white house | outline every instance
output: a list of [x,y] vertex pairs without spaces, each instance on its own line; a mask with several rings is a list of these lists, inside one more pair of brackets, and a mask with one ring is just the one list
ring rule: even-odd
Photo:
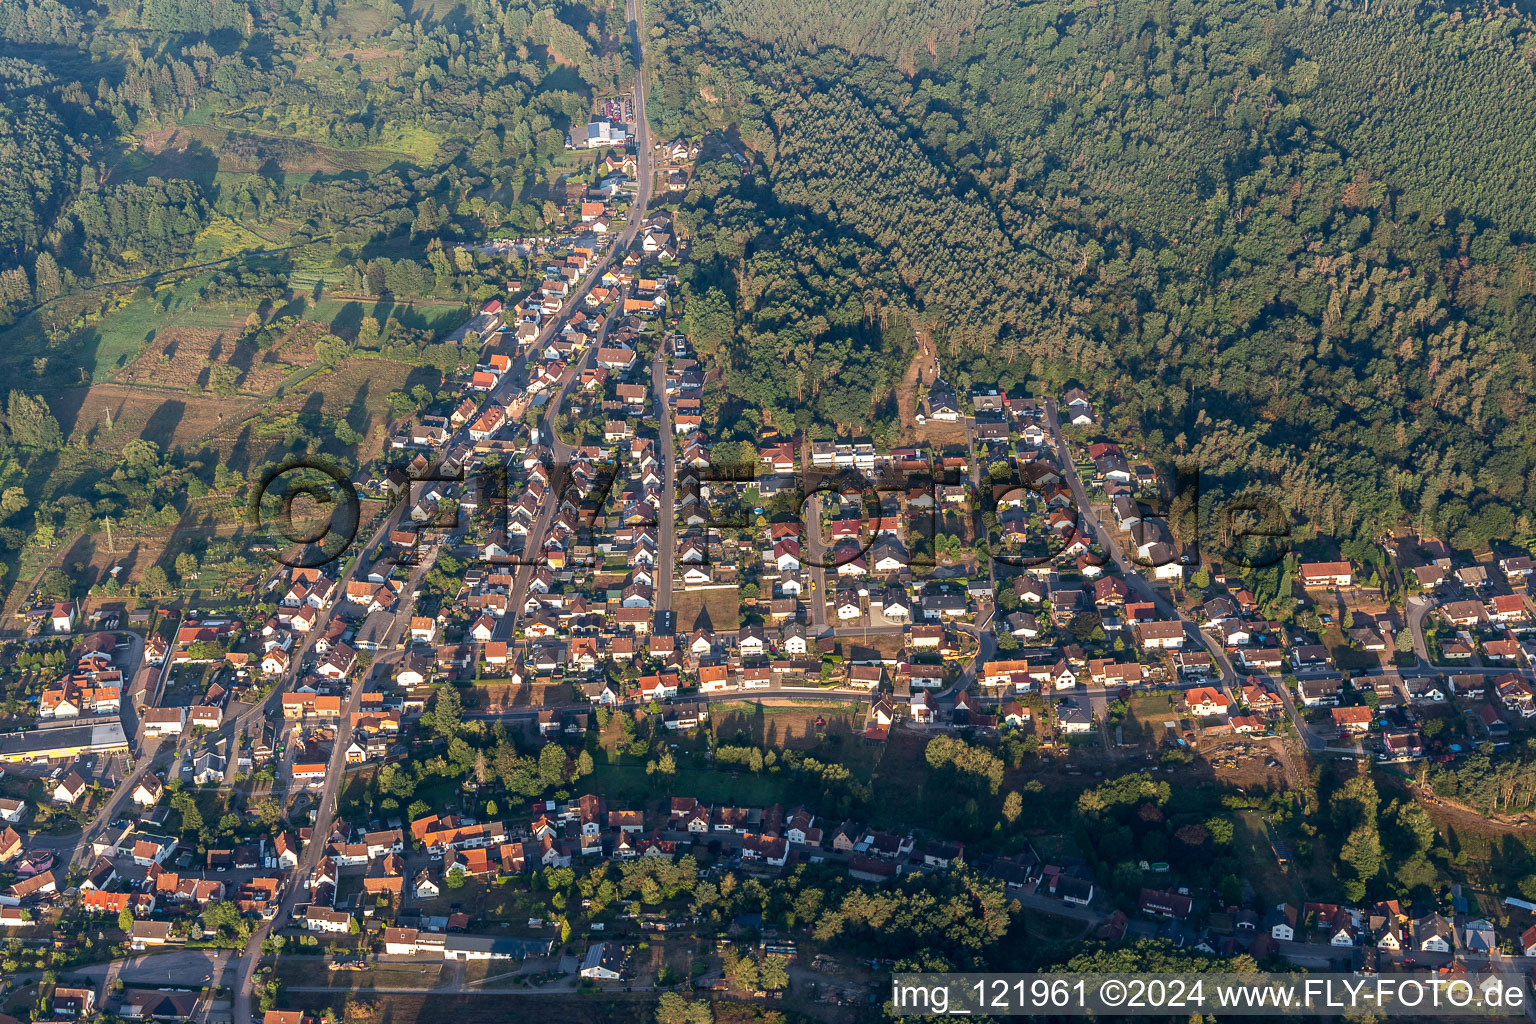
[[52,793],[51,797],[54,803],[65,805],[74,805],[84,793],[87,787],[85,780],[72,770],[66,777],[59,781]]
[[345,934],[349,932],[354,918],[349,914],[312,904],[306,910],[304,925],[308,931],[332,934]]
[[157,803],[162,793],[163,789],[159,779],[153,775],[146,775],[135,787],[131,794],[131,798],[134,803],[142,807],[151,807]]

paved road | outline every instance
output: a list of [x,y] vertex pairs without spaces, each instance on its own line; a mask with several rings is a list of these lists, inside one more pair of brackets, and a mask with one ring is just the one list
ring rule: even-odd
[[507,618],[509,635],[514,635],[522,616],[534,572],[543,564],[542,551],[548,532],[561,501],[561,492],[565,486],[564,467],[569,466],[575,448],[562,440],[555,429],[558,411],[570,389],[598,346],[595,342],[583,354],[582,358],[568,366],[559,388],[546,404],[544,417],[540,420],[540,437],[547,440],[555,458],[550,489],[545,496],[544,504],[526,536],[521,558],[515,569],[512,590],[512,608]]
[[1176,619],[1183,624],[1187,640],[1192,639],[1211,654],[1213,661],[1221,670],[1221,681],[1224,687],[1235,677],[1220,645],[1210,642],[1192,618],[1177,607],[1140,574],[1138,567],[1121,551],[1112,534],[1098,518],[1088,497],[1059,424],[1059,417],[1054,399],[1045,399],[1046,427],[1052,439],[1066,479],[1078,511],[1080,527],[1086,540],[1096,540],[1120,570],[1128,587],[1144,600],[1150,601],[1165,619]]
[[[90,850],[91,841],[120,816],[132,790],[153,767],[154,758],[140,757],[133,771],[129,772],[103,804],[97,813],[78,835],[69,839],[72,844],[64,858],[65,875],[72,868],[84,866],[93,860]],[[139,716],[129,693],[123,696],[120,718],[131,743],[135,742]],[[141,634],[129,632],[134,641],[128,652],[129,671],[124,673],[127,678],[134,679],[143,660],[143,654],[146,638]],[[154,685],[157,698],[170,668],[170,659],[167,658]],[[143,747],[136,745],[135,750],[142,756]],[[58,848],[63,854],[66,848],[62,846]]]
[[1434,602],[1424,597],[1411,595],[1406,598],[1407,614],[1407,625],[1410,630],[1414,646],[1414,651],[1420,665],[1429,666],[1431,662],[1423,632],[1423,618],[1434,606]]
[[[596,262],[569,297],[559,314],[546,322],[535,348],[541,348],[576,308],[619,255],[629,250],[644,224],[653,187],[650,138],[645,112],[646,85],[642,70],[637,72],[634,89],[637,166],[637,188],[625,228],[605,255]],[[547,439],[557,467],[568,463],[575,449],[559,437],[554,428],[559,409],[582,368],[592,356],[612,322],[621,314],[627,291],[618,297],[599,338],[589,345],[580,362],[568,367],[559,389],[548,400],[541,423],[541,440]],[[512,630],[516,629],[534,570],[535,554],[541,546],[559,501],[559,495],[552,493],[526,539],[523,563],[514,574]],[[643,56],[637,0],[627,0],[631,41],[636,51],[636,67],[643,70]]]
[[233,973],[236,980],[232,1024],[247,1024],[251,1019],[251,996],[255,981],[255,973],[261,957],[261,942],[287,924],[301,895],[307,893],[303,883],[309,878],[325,851],[336,813],[340,788],[346,774],[346,749],[350,742],[352,717],[359,709],[361,695],[371,680],[387,669],[387,663],[381,660],[354,681],[339,723],[322,791],[317,802],[311,841],[303,847],[297,864],[289,879],[278,910],[271,921],[262,923],[251,936],[246,948],[238,958],[233,958],[220,964],[216,986],[222,985],[225,974]]
[[[236,979],[232,1024],[248,1024],[252,1019],[252,991],[263,939],[287,923],[307,879],[323,852],[336,810],[336,799],[345,771],[345,750],[350,740],[350,715],[356,711],[364,684],[361,678],[354,683],[336,737],[314,827],[315,840],[304,848],[275,918],[256,930],[243,954],[221,966],[220,974],[233,969]],[[559,327],[581,303],[618,253],[626,251],[637,236],[644,222],[652,191],[651,148],[645,113],[646,84],[643,73],[643,41],[638,0],[627,0],[629,31],[636,56],[635,106],[638,185],[626,228],[607,255],[598,261],[568,298],[560,313],[546,323],[534,345],[534,351],[543,347]],[[580,371],[580,363],[570,367],[557,394],[551,396],[543,424],[558,457],[562,443],[552,429],[559,405]],[[372,550],[387,536],[411,502],[403,499],[397,503],[365,550]],[[293,658],[293,672],[297,673],[306,653],[331,619],[328,609]],[[244,721],[264,712],[265,706],[275,700],[280,688],[241,717]],[[515,607],[520,608],[532,567],[525,565]],[[344,593],[345,585],[366,558],[359,558],[340,583],[338,593]],[[546,529],[556,502],[550,501],[543,518]],[[504,397],[512,382],[505,379],[497,390]],[[384,669],[383,661],[373,666],[373,674]],[[597,346],[589,345],[584,363]],[[462,436],[467,437],[467,428],[461,428]]]
[[674,581],[676,548],[675,511],[677,500],[676,491],[677,461],[669,401],[666,391],[667,360],[663,351],[659,349],[652,365],[652,381],[659,435],[663,461],[663,494],[658,526],[658,555],[656,569],[655,609],[658,613],[670,611]]
[[[827,577],[828,551],[821,534],[822,497],[820,490],[807,495],[802,512],[806,529],[805,542],[802,548],[802,564],[809,567],[810,581],[810,593],[800,595],[808,604],[811,617],[811,635],[820,636],[826,632]],[[807,438],[802,441],[801,461],[806,480],[815,472],[811,459],[811,441]]]
[[1138,567],[1125,556],[1111,534],[1097,518],[1072,458],[1068,445],[1061,431],[1054,399],[1046,398],[1045,403],[1046,423],[1062,466],[1062,470],[1077,506],[1080,527],[1085,540],[1097,540],[1121,571],[1127,584],[1139,597],[1154,604],[1159,614],[1168,619],[1177,619],[1184,623],[1187,636],[1206,647],[1206,642],[1193,620],[1181,611],[1140,574]]

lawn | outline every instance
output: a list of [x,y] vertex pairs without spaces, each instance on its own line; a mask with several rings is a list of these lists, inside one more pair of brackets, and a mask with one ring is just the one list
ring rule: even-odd
[[[720,742],[735,742],[742,733],[754,744],[769,747],[806,749],[814,753],[825,742],[817,735],[848,738],[862,730],[864,719],[863,706],[853,703],[760,704],[752,702],[734,702],[711,706],[710,727]],[[833,759],[854,768],[850,760],[866,761],[865,773],[872,768],[878,753],[877,748],[864,748],[850,740],[822,752],[823,759]],[[873,756],[859,757],[867,751]],[[815,725],[818,719],[822,720],[822,726]]]
[[[157,133],[119,169],[119,176],[186,176],[211,179],[217,173],[249,173],[273,165],[287,173],[377,172],[402,161],[431,167],[441,145],[440,136],[415,126],[388,125],[377,142],[354,148],[333,145],[325,126],[304,117],[289,117],[281,121],[246,116],[263,113],[261,109],[220,111],[203,108],[183,116],[178,127]],[[333,69],[321,69],[309,79],[335,74]]]
[[1295,871],[1280,872],[1262,817],[1252,809],[1237,812],[1234,828],[1234,847],[1244,870],[1244,877],[1250,879],[1260,894],[1264,906],[1274,906],[1281,902],[1299,903],[1303,901],[1304,895]]
[[[211,275],[201,274],[169,287],[160,288],[151,296],[120,296],[116,301],[122,303],[102,317],[91,316],[61,345],[50,360],[50,382],[59,387],[107,381],[117,369],[128,365],[156,333],[196,306],[198,291]],[[27,377],[32,377],[32,359],[42,351],[37,343],[38,325],[28,317],[0,334],[0,367],[14,374],[24,370]]]
[[335,19],[327,28],[327,37],[334,40],[345,38],[366,38],[380,34],[387,26],[388,22],[384,14],[373,6],[360,4],[343,4],[337,6]]
[[196,241],[196,251],[199,256],[209,260],[246,251],[257,251],[272,248],[278,243],[227,217],[216,215],[210,219],[210,223],[199,232]]
[[1170,721],[1177,723],[1179,715],[1172,697],[1167,693],[1134,694],[1129,701],[1129,710],[1123,722],[1122,736],[1125,744],[1140,743],[1154,749],[1160,744],[1165,735],[1176,735],[1177,730],[1168,730],[1163,723]]
[[415,988],[428,989],[439,983],[443,962],[411,963],[374,963],[365,971],[331,971],[321,957],[292,954],[278,958],[275,974],[288,987],[327,987],[342,991],[376,988]]
[[[292,379],[284,385],[287,393],[266,403],[246,406],[239,417],[227,416],[210,437],[207,443],[226,454],[227,464],[243,473],[266,458],[274,458],[288,447],[282,427],[286,424],[296,425],[298,414],[332,416],[345,420],[351,428],[364,436],[363,450],[377,450],[383,446],[385,428],[390,414],[387,401],[389,392],[419,380],[430,387],[436,384],[435,373],[390,360],[354,357],[331,369],[322,369],[303,379],[302,386],[293,386]],[[355,449],[321,433],[323,451],[348,457]]]

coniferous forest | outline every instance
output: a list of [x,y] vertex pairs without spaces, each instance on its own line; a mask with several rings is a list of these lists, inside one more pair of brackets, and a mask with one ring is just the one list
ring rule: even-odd
[[693,332],[722,356],[733,401],[805,427],[890,431],[896,415],[891,391],[913,354],[913,329],[932,331],[949,378],[1046,393],[1074,381],[1094,393],[1114,431],[1142,436],[1166,458],[1195,458],[1210,490],[1268,486],[1310,530],[1365,538],[1408,519],[1464,547],[1533,530],[1536,411],[1529,400],[1536,343],[1536,263],[1529,178],[1536,161],[1536,38],[1530,18],[1509,7],[1433,3],[1133,2],[1077,4],[959,0],[943,4],[660,0],[652,4],[653,119],[664,134],[726,129],[739,144],[699,172],[685,199],[679,227],[695,244],[686,283]]

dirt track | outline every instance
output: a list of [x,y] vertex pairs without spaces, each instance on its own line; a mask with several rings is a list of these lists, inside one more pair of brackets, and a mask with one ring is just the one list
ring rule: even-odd
[[897,391],[897,402],[904,438],[908,440],[915,439],[917,426],[916,416],[917,408],[917,395],[919,387],[930,384],[939,378],[937,358],[931,335],[929,331],[917,331],[916,336],[918,344],[918,352],[906,371]]

